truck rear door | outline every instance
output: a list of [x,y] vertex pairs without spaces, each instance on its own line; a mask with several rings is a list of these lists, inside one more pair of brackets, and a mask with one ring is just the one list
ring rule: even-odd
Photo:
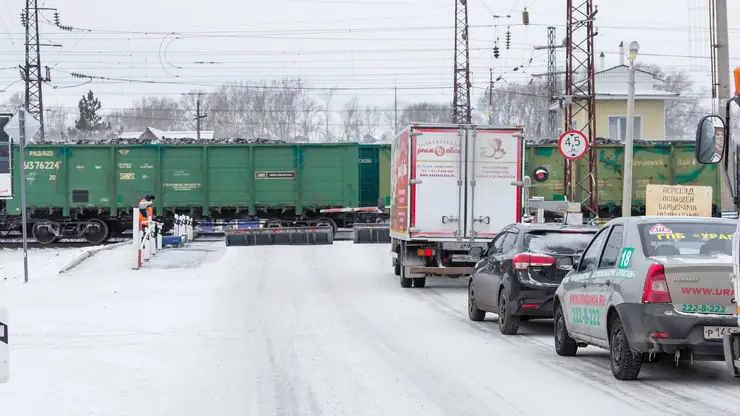
[[414,127],[411,133],[411,198],[412,204],[410,233],[412,237],[447,238],[461,237],[464,229],[464,206],[465,160],[464,162],[466,135],[465,130],[459,131],[455,128],[432,128]]
[[466,222],[465,238],[491,239],[508,224],[519,222],[521,207],[521,188],[511,184],[522,179],[522,142],[518,136],[521,130],[481,130],[468,130],[467,169],[468,175],[467,186]]

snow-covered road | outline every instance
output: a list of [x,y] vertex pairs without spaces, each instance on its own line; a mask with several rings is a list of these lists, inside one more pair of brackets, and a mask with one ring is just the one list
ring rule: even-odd
[[702,363],[677,369],[669,363],[646,364],[637,382],[621,382],[611,377],[606,352],[588,347],[573,358],[557,357],[553,348],[551,321],[522,324],[519,335],[508,337],[499,334],[494,315],[481,324],[467,320],[465,280],[430,279],[425,289],[401,289],[391,269],[387,246],[337,242],[331,246],[289,247],[224,247],[222,243],[200,245],[187,252],[166,252],[154,259],[146,271],[129,271],[124,251],[102,252],[65,276],[37,276],[38,284],[7,283],[3,287],[14,323],[11,383],[0,386],[0,407],[13,415],[290,415],[575,415],[674,415],[735,414],[740,407],[737,381],[728,377],[721,363]]

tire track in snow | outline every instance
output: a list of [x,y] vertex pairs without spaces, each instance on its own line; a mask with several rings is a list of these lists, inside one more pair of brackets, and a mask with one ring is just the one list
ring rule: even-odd
[[[530,344],[547,351],[558,359],[561,365],[553,365],[551,360],[538,360],[542,365],[559,370],[565,369],[577,373],[586,378],[596,379],[600,382],[596,387],[602,391],[612,393],[616,391],[626,397],[631,397],[646,406],[653,408],[657,413],[665,414],[666,409],[670,409],[675,415],[686,415],[686,404],[693,405],[692,411],[720,413],[730,410],[732,406],[725,408],[707,404],[705,399],[693,396],[680,385],[679,381],[693,384],[702,383],[701,387],[712,380],[706,378],[706,374],[701,374],[699,369],[695,369],[693,376],[703,376],[700,380],[661,368],[647,367],[643,363],[644,368],[640,378],[634,382],[625,382],[614,379],[608,366],[604,367],[603,359],[584,355],[573,357],[579,361],[566,364],[568,358],[556,356],[552,343],[546,345],[538,336],[506,336],[496,333],[497,337],[513,344],[521,342],[523,338]],[[468,320],[466,307],[454,308],[449,304],[450,300],[434,288],[416,291],[450,312],[473,326],[482,325]],[[671,387],[666,387],[664,382],[656,382],[644,379],[651,377],[654,373],[675,379],[677,375],[680,380],[672,380]],[[638,382],[641,386],[638,390],[627,387]],[[682,392],[674,391],[669,388],[679,388]],[[641,388],[648,385],[652,390]],[[589,347],[598,351],[597,347]],[[730,383],[727,388],[732,388]]]

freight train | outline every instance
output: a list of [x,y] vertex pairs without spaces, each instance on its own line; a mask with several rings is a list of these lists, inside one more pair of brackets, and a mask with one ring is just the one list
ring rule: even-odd
[[[213,144],[205,145],[140,144],[30,145],[24,150],[29,233],[40,243],[51,244],[63,238],[82,238],[91,243],[100,243],[131,228],[133,209],[145,194],[155,194],[155,215],[164,219],[165,231],[170,227],[175,214],[188,214],[198,221],[264,220],[267,227],[331,225],[334,229],[351,226],[355,222],[378,222],[387,217],[384,207],[389,198],[390,148],[377,145],[352,144]],[[21,230],[21,213],[19,147],[15,146],[12,157],[14,198],[3,201],[0,233]],[[371,207],[370,211],[320,213],[323,208]]]
[[[131,227],[133,209],[145,194],[155,194],[155,214],[164,220],[166,229],[171,227],[174,214],[186,214],[201,222],[259,219],[268,227],[332,225],[333,229],[352,227],[354,223],[387,222],[390,202],[390,145],[346,143],[312,144],[236,144],[222,143],[200,144],[137,144],[102,143],[98,144],[30,144],[24,149],[29,233],[41,244],[52,244],[65,238],[83,238],[94,245],[120,235]],[[714,165],[697,165],[694,159],[694,144],[685,142],[662,143],[634,146],[634,209],[636,216],[644,211],[645,184],[651,183],[709,185],[719,190],[719,174]],[[531,195],[551,200],[562,194],[563,160],[555,145],[526,145],[524,173],[533,177]],[[602,144],[599,148],[599,198],[602,217],[612,217],[621,212],[622,146]],[[19,147],[15,146],[11,160],[14,198],[0,201],[0,234],[21,231],[21,218]],[[719,192],[714,192],[715,211],[720,199]],[[355,207],[367,207],[368,211],[352,212]]]

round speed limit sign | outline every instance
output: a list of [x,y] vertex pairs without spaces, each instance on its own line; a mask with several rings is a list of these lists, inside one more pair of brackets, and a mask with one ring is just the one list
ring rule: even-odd
[[589,148],[588,140],[582,132],[577,130],[570,130],[561,135],[558,142],[558,148],[563,157],[572,161],[579,159],[585,155]]

